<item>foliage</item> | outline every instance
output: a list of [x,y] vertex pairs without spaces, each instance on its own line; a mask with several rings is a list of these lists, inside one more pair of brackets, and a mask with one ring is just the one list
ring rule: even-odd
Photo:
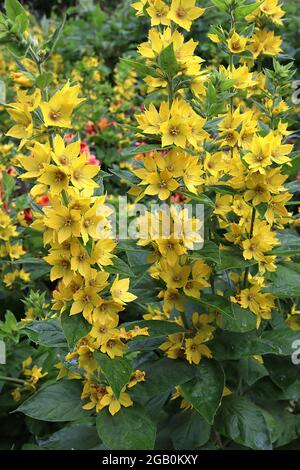
[[[299,345],[300,341],[300,268],[298,196],[300,170],[292,82],[297,76],[289,55],[299,56],[294,36],[298,23],[291,3],[287,9],[287,26],[282,25],[284,13],[277,1],[210,0],[197,4],[192,0],[122,2],[113,12],[105,2],[102,11],[96,2],[83,1],[66,8],[66,18],[58,20],[54,9],[51,17],[30,15],[17,0],[6,0],[0,19],[1,62],[0,116],[3,133],[0,150],[1,177],[0,220],[0,337],[6,344],[6,363],[0,365],[0,448],[135,450],[166,449],[250,449],[261,450],[297,448],[300,431]],[[117,240],[110,215],[114,207],[118,212],[117,195],[128,193],[130,210],[142,201],[147,209],[138,219],[139,239]],[[186,216],[184,203],[203,205],[204,231],[193,213],[189,232],[177,228]],[[165,204],[154,215],[155,226],[147,225],[152,207],[162,200]],[[163,237],[162,218],[169,214],[171,233]]]

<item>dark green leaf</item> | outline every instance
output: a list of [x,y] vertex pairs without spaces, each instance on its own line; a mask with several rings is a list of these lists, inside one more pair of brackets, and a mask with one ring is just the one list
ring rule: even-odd
[[87,450],[92,449],[99,445],[100,443],[99,437],[97,433],[96,427],[91,425],[85,424],[76,424],[69,426],[67,426],[57,431],[53,434],[46,438],[38,439],[38,445],[44,449],[59,450]]
[[96,423],[99,436],[108,449],[113,450],[150,450],[154,448],[154,445],[156,433],[156,428],[154,424],[139,406],[133,405],[135,406],[126,408],[122,407],[120,411],[113,416],[105,409],[98,415]]
[[50,347],[66,347],[67,345],[65,337],[60,324],[59,320],[50,318],[49,320],[34,321],[26,325],[22,330],[31,340],[39,344]]
[[70,349],[73,350],[80,339],[84,337],[89,333],[91,329],[91,325],[85,320],[81,314],[75,315],[70,316],[67,312],[64,312],[61,317],[61,322],[62,328],[68,343]]
[[111,359],[106,355],[97,351],[93,354],[96,360],[100,366],[116,397],[119,399],[120,393],[123,388],[129,381],[133,371],[133,367],[131,361],[124,357],[119,357]]
[[196,377],[190,381],[183,384],[181,387],[182,392],[185,398],[192,404],[194,409],[210,424],[212,424],[217,410],[221,401],[224,388],[225,379],[223,371],[219,364],[213,360],[207,360],[203,359],[197,367],[196,370]]
[[87,416],[87,412],[82,409],[83,402],[81,400],[82,385],[76,381],[64,381],[64,380],[50,385],[45,388],[41,389],[19,406],[16,411],[21,412],[30,417],[36,419],[43,421],[55,422],[74,421]]
[[231,439],[237,443],[255,450],[271,450],[272,446],[271,439],[264,415],[261,409],[250,400],[248,398],[236,395],[231,395],[224,398],[216,420],[216,428],[222,435]]
[[181,450],[194,449],[204,445],[209,440],[210,434],[210,427],[202,417],[194,410],[185,410],[180,413],[176,414],[171,418],[168,426],[171,439],[176,450]]
[[143,367],[143,369],[146,373],[146,379],[144,383],[140,383],[135,386],[131,393],[134,399],[148,399],[161,393],[170,391],[178,385],[181,385],[195,377],[196,372],[195,367],[182,360],[172,360],[167,358],[163,358],[155,362]]

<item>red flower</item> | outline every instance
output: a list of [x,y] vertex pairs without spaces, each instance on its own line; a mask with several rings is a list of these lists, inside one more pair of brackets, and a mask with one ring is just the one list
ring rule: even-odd
[[100,165],[100,163],[96,156],[97,155],[91,154],[90,155],[90,156],[88,160],[88,163],[94,165]]

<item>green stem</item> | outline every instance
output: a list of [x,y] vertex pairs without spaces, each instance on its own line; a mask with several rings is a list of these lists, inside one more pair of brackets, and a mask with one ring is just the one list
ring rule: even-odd
[[184,326],[188,331],[189,327],[185,313],[186,312],[180,312],[180,316],[182,320]]
[[171,78],[168,78],[168,86],[167,84],[168,94],[169,107],[170,109],[173,103],[174,97],[174,96],[172,80]]
[[[256,211],[255,207],[254,206],[252,209],[251,223],[249,236],[250,240],[253,236],[254,226],[255,221]],[[246,288],[248,281],[249,271],[249,267],[246,267],[244,277],[243,288]]]
[[9,377],[0,375],[0,381],[9,382],[23,385],[27,382],[25,380]]

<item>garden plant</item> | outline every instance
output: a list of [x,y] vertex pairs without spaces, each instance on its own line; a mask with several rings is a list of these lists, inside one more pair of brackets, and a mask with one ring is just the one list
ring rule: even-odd
[[135,2],[65,2],[65,16],[55,9],[43,13],[34,2],[5,0],[0,17],[0,121],[1,125],[0,170],[0,449],[45,450],[245,450],[299,449],[300,423],[300,230],[299,202],[300,184],[299,117],[299,49],[297,42],[300,24],[297,2],[238,0],[143,0]]

